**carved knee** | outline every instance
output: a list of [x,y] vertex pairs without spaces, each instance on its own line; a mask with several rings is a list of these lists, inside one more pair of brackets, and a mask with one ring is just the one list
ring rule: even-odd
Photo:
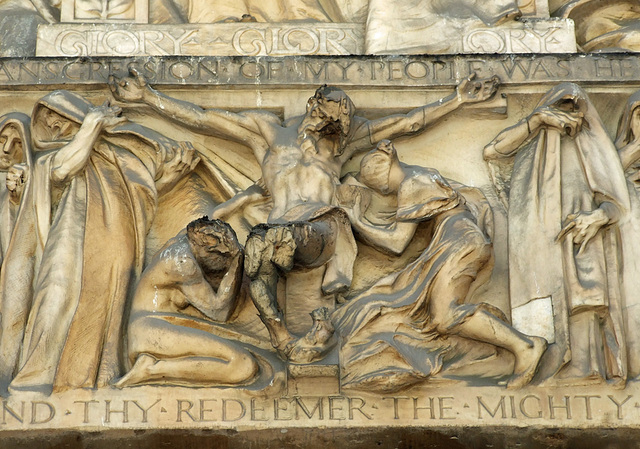
[[240,384],[251,381],[259,372],[259,366],[254,358],[249,354],[240,354],[229,360],[229,382],[233,384]]
[[251,234],[248,238],[245,247],[245,255],[244,266],[245,272],[251,279],[255,279],[258,275],[264,258],[264,254],[269,248],[269,244],[264,241],[264,237],[259,234]]
[[280,226],[269,229],[266,234],[265,240],[271,247],[270,260],[279,268],[284,271],[289,271],[293,268],[295,251],[296,251],[296,244],[293,232],[288,226]]

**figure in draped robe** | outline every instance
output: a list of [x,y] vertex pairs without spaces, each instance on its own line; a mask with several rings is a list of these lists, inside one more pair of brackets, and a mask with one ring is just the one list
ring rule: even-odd
[[[472,206],[460,192],[469,187],[453,188],[435,169],[402,164],[391,141],[383,141],[361,161],[360,181],[382,195],[396,197],[397,209],[394,222],[387,226],[376,225],[363,218],[358,197],[347,211],[358,236],[369,244],[393,255],[400,255],[405,251],[420,224],[431,226],[431,241],[416,260],[400,271],[387,276],[334,312],[332,319],[342,338],[341,353],[343,385],[387,392],[399,390],[437,374],[454,360],[468,357],[468,363],[494,355],[495,347],[504,348],[515,356],[515,365],[507,364],[503,374],[514,373],[508,383],[509,388],[519,388],[529,383],[533,377],[546,346],[545,339],[523,335],[505,321],[503,312],[486,303],[473,304],[468,301],[471,292],[486,280],[493,267],[492,245],[477,223],[489,213],[485,206]],[[474,348],[468,341],[485,343],[484,348]],[[477,216],[472,211],[475,207]]]
[[[60,391],[71,388],[93,388],[107,385],[120,375],[123,338],[122,326],[126,300],[142,269],[145,237],[154,216],[159,191],[169,188],[198,161],[189,145],[175,142],[119,116],[121,110],[106,104],[97,108],[80,96],[67,91],[55,91],[38,101],[33,111],[31,125],[35,157],[29,198],[25,198],[33,212],[25,221],[25,226],[34,228],[35,247],[15,256],[28,270],[11,276],[4,271],[3,301],[30,307],[19,359],[16,366],[4,366],[4,378],[13,377],[9,390]],[[172,170],[165,170],[169,162],[182,160],[182,164],[171,164]]]
[[[5,390],[13,374],[22,341],[24,329],[31,301],[16,300],[24,293],[30,298],[31,286],[28,275],[24,277],[24,273],[31,273],[35,262],[35,232],[33,216],[33,210],[30,206],[32,195],[29,180],[32,176],[33,156],[31,148],[30,117],[22,113],[8,113],[0,119],[0,143],[2,150],[0,157],[0,177],[2,184],[0,188],[0,244],[2,264],[0,271],[0,317],[0,388]],[[17,181],[15,187],[22,192],[11,192],[6,184],[10,170],[18,168],[19,163],[22,179]],[[18,186],[18,182],[22,182],[22,186]],[[7,291],[5,286],[11,286]]]
[[[2,152],[0,154],[0,221],[0,261],[5,256],[14,226],[19,205],[19,200],[24,189],[24,185],[28,179],[32,158],[29,126],[30,120],[27,115],[20,113],[10,113],[0,118],[0,144]],[[5,181],[11,170],[13,179],[12,184],[15,188],[11,190],[7,187]],[[20,195],[16,196],[16,189],[20,189]],[[21,172],[20,176],[15,178],[19,171]],[[16,167],[19,163],[23,167]]]
[[630,206],[629,192],[618,154],[587,94],[576,84],[564,83],[553,88],[541,99],[533,113],[499,134],[484,150],[484,158],[489,161],[496,187],[508,206],[509,274],[512,316],[537,304],[550,304],[533,324],[551,322],[554,333],[551,344],[542,362],[541,379],[550,378],[549,382],[561,384],[585,384],[606,381],[623,386],[627,377],[627,356],[623,319],[624,291],[622,287],[622,268],[627,258],[622,243],[629,244],[626,228]]
[[470,29],[491,27],[513,20],[521,15],[517,0],[496,0],[481,2],[474,0],[405,0],[401,1],[369,0],[365,49],[365,54],[440,53],[445,53],[460,50],[461,35]]
[[244,252],[231,227],[224,222],[203,217],[190,223],[185,231],[167,243],[156,255],[143,274],[134,294],[128,330],[128,353],[133,368],[115,385],[121,387],[145,384],[198,385],[246,385],[256,378],[260,368],[253,355],[238,342],[216,335],[214,323],[225,323],[231,319],[239,304],[243,277]]
[[629,97],[620,120],[615,143],[626,178],[630,197],[631,210],[627,219],[620,223],[621,231],[626,238],[626,243],[623,249],[624,253],[623,266],[624,308],[625,331],[628,362],[628,379],[637,379],[640,374],[640,298],[637,294],[640,290],[640,246],[634,243],[640,241],[640,90]]
[[226,0],[152,0],[151,4],[156,7],[150,9],[152,23],[214,23],[219,22],[250,21],[279,23],[296,21],[303,22],[364,22],[368,4],[367,0],[273,0],[268,2],[255,0],[235,0],[231,2]]

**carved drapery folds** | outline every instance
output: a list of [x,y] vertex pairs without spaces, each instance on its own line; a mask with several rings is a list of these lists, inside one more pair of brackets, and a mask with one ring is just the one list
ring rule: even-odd
[[[457,110],[480,107],[496,95],[500,81],[469,76],[449,96],[401,114],[366,119],[358,115],[355,103],[342,89],[324,85],[308,100],[305,114],[285,121],[266,110],[232,112],[181,101],[152,88],[141,73],[132,67],[130,76],[110,79],[110,94],[123,106],[95,105],[70,91],[53,91],[34,104],[32,114],[7,113],[0,123],[5,188],[2,197],[1,335],[2,387],[14,395],[22,391],[56,393],[75,388],[125,388],[142,385],[232,387],[247,390],[279,389],[292,366],[337,364],[343,389],[391,393],[438,380],[492,383],[517,389],[529,384],[560,385],[612,384],[621,387],[640,373],[635,296],[639,258],[632,242],[639,238],[640,212],[637,185],[639,94],[631,96],[620,118],[615,145],[587,93],[576,84],[562,83],[543,95],[531,113],[498,134],[483,150],[493,188],[481,190],[444,177],[437,169],[403,163],[392,139],[423,132]],[[184,127],[195,143],[198,135],[214,135],[249,148],[261,171],[242,188],[208,148],[171,139],[124,117],[140,107],[157,112],[158,120]],[[509,276],[508,307],[476,299],[492,278]],[[496,234],[508,239],[507,269],[494,270]],[[342,166],[358,153],[365,153],[356,172],[345,173]],[[506,210],[506,231],[496,231],[494,214]],[[380,273],[363,271],[367,265],[385,263],[392,263]]]
[[76,429],[80,426],[146,426],[251,429],[286,425],[331,427],[428,425],[461,426],[486,423],[549,426],[638,425],[637,381],[640,375],[640,111],[637,1],[613,0],[408,0],[400,2],[371,0],[96,0],[0,0],[0,287],[0,424],[10,430],[41,424]]
[[[638,51],[639,45],[640,10],[635,0],[578,0],[553,2],[537,1],[496,0],[480,7],[474,1],[460,0],[449,2],[434,0],[417,0],[397,3],[381,1],[281,0],[266,3],[252,0],[203,2],[199,0],[66,0],[59,2],[36,0],[7,0],[0,3],[0,30],[7,32],[16,22],[20,23],[19,32],[9,33],[0,44],[0,54],[4,56],[77,56],[106,55],[121,56],[183,54],[204,55],[259,55],[334,54],[567,53],[579,51]],[[64,23],[93,24],[72,31]],[[181,29],[184,41],[172,33],[171,29]]]

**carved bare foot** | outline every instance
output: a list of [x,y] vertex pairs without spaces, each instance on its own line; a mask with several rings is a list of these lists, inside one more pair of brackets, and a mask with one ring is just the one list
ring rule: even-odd
[[329,318],[329,312],[326,306],[313,311],[311,314],[313,321],[313,325],[309,332],[304,336],[298,339],[289,342],[283,349],[279,349],[279,352],[288,360],[293,363],[310,363],[322,359],[334,347],[337,342],[334,334],[335,330]]
[[150,375],[149,368],[157,362],[157,359],[147,354],[141,354],[137,357],[136,361],[130,371],[117,382],[113,386],[120,388],[136,385],[144,381],[148,380]]
[[538,337],[528,337],[532,340],[533,344],[532,348],[527,352],[517,354],[514,374],[507,384],[507,388],[514,389],[522,388],[531,382],[537,370],[541,358],[547,347],[547,342],[544,338]]

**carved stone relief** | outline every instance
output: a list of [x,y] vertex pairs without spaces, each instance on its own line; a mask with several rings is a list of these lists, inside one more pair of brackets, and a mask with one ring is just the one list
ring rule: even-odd
[[[253,92],[249,87],[201,89],[200,99],[167,80],[156,84],[139,61],[132,61],[130,75],[115,67],[109,88],[104,81],[84,91],[29,92],[15,107],[5,106],[0,132],[7,181],[2,204],[2,335],[4,429],[109,426],[121,428],[191,427],[242,428],[279,425],[375,426],[380,424],[501,425],[575,426],[611,421],[631,428],[638,417],[633,404],[639,367],[635,282],[638,265],[632,242],[638,229],[637,169],[638,97],[630,84],[620,91],[547,81],[543,89],[505,76],[506,83],[472,74],[453,87],[431,85],[432,93],[395,92],[392,83],[360,90],[347,85],[303,89],[282,111],[279,85],[263,86],[263,109],[246,108]],[[501,66],[499,59],[486,59],[483,73]],[[382,109],[378,100],[391,92],[395,94]]]
[[[114,56],[186,54],[207,55],[385,54],[508,53],[571,53],[577,51],[576,42],[581,50],[636,51],[638,47],[636,35],[640,13],[634,0],[551,2],[553,18],[549,18],[549,7],[545,1],[501,1],[478,8],[474,2],[461,1],[444,6],[431,0],[415,1],[400,5],[381,1],[284,0],[268,5],[255,1],[209,3],[200,5],[197,1],[110,1],[66,0],[60,4],[40,1],[14,0],[0,4],[4,17],[0,22],[0,30],[12,27],[19,20],[21,37],[6,37],[0,46],[3,55],[25,56],[34,54],[36,28],[39,24],[37,54],[41,56],[65,56],[110,55]],[[73,22],[103,25],[77,28],[64,24]]]
[[[519,4],[513,0],[494,2],[480,7],[474,2],[461,1],[446,5],[429,0],[405,2],[400,6],[380,0],[372,0],[369,5],[365,51],[369,54],[476,53],[552,53],[575,52],[575,41],[572,22],[566,20],[550,19],[542,12],[532,17],[524,17]],[[402,29],[403,33],[397,33],[397,29]]]
[[584,51],[640,51],[640,5],[632,0],[604,1],[575,0],[567,2],[553,14],[559,17],[574,19],[576,27],[576,41]]
[[[373,0],[184,1],[0,0],[0,56],[0,73],[0,433],[36,429],[82,430],[179,428],[241,431],[288,428],[323,428],[530,426],[545,429],[639,427],[640,311],[636,299],[640,280],[640,90],[635,1],[498,0],[478,6],[473,0],[388,2]],[[21,28],[13,38],[2,34],[9,26]]]

